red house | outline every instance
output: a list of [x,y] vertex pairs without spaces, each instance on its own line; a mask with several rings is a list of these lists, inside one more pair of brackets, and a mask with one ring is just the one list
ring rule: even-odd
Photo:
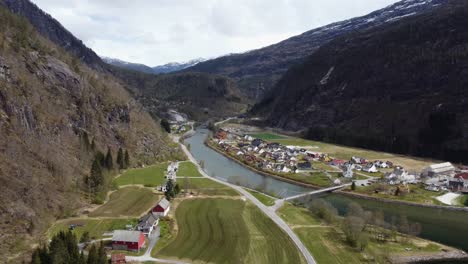
[[163,198],[152,210],[153,215],[163,217],[167,215],[170,209],[170,202],[165,198]]
[[113,234],[112,241],[112,248],[115,250],[119,250],[138,251],[144,246],[145,242],[145,237],[143,233],[139,231],[116,230],[115,230]]

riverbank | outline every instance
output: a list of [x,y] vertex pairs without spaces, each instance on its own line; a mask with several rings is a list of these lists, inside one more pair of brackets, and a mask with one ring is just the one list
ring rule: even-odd
[[227,158],[252,171],[261,175],[274,178],[280,181],[281,181],[297,185],[303,187],[314,189],[318,189],[322,188],[322,187],[308,183],[306,183],[288,178],[273,174],[262,171],[255,168],[246,164],[239,160],[229,155],[215,147],[205,141],[204,144],[211,149],[215,151],[221,155]]

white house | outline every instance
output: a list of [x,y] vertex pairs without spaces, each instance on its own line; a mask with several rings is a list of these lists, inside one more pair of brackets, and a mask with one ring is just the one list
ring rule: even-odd
[[446,162],[446,163],[435,164],[431,165],[423,170],[422,175],[422,176],[427,177],[441,177],[445,176],[448,177],[452,177],[455,175],[455,171],[456,169],[450,162]]
[[147,214],[139,220],[139,222],[136,228],[139,232],[140,231],[147,236],[151,235],[151,234],[156,226],[157,226],[159,222],[159,218],[156,216],[152,214]]
[[362,171],[370,173],[374,173],[378,172],[377,167],[376,168],[375,164],[371,163],[368,163],[362,170]]

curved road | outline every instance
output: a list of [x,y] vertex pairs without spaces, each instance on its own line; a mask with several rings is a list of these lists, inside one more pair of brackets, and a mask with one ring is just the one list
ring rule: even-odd
[[234,189],[243,195],[253,203],[264,213],[270,218],[290,237],[302,254],[308,264],[316,264],[316,261],[302,242],[289,226],[277,215],[274,209],[266,206],[258,200],[251,194],[243,188],[239,186],[226,182],[210,176],[203,170],[197,161],[186,147],[185,145],[179,142],[179,137],[173,137],[174,142],[178,143],[191,162],[193,162],[197,168],[200,173],[205,177],[222,184],[230,187]]

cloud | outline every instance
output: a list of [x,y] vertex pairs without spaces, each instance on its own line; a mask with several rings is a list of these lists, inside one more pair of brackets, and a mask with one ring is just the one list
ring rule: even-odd
[[175,61],[184,61],[200,57],[209,58],[235,52],[241,52],[262,47],[326,24],[365,14],[393,3],[398,0],[229,0],[103,0],[33,0],[36,4],[54,17],[97,53],[102,55],[145,64],[152,66]]

